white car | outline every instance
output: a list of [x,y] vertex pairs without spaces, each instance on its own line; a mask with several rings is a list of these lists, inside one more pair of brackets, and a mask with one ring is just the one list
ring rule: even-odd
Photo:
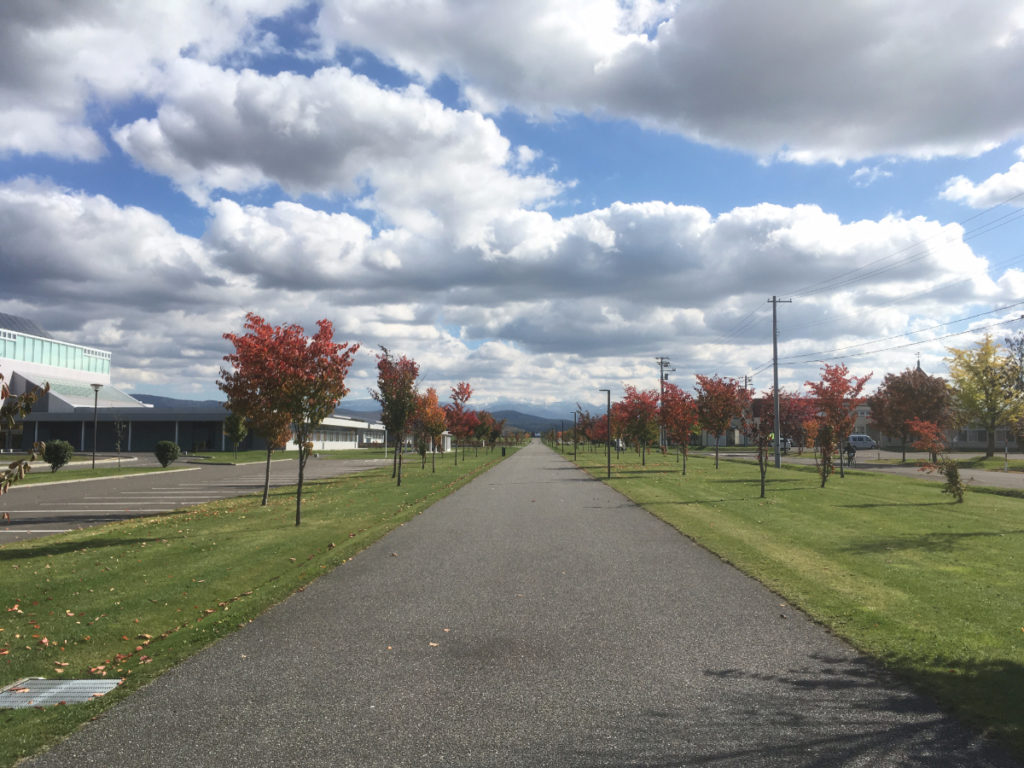
[[876,441],[866,434],[850,434],[846,442],[848,446],[852,446],[857,450],[875,449],[877,445]]

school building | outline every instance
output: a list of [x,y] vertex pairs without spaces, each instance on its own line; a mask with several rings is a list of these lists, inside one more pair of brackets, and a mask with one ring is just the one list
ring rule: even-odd
[[[228,412],[221,404],[186,404],[158,407],[140,401],[111,384],[111,352],[61,341],[28,319],[0,312],[0,373],[16,395],[50,384],[49,392],[38,400],[31,413],[0,439],[0,449],[11,451],[29,447],[33,442],[60,439],[71,443],[79,453],[94,450],[101,452],[149,452],[162,440],[171,440],[186,452],[233,450],[222,431]],[[313,431],[314,450],[343,449],[383,445],[385,437],[384,425],[336,413]],[[251,434],[238,449],[264,449],[265,442]]]

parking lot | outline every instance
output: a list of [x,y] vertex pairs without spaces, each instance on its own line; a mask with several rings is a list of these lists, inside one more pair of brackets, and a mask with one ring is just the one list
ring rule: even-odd
[[[0,545],[28,538],[66,532],[108,522],[164,513],[215,500],[262,492],[266,464],[218,465],[187,464],[179,462],[164,471],[105,478],[15,486],[0,499],[0,511],[10,514],[10,521],[0,525]],[[305,468],[305,480],[310,481],[381,466],[385,461],[377,459],[353,460],[310,459]],[[296,459],[271,462],[271,487],[296,485],[298,468]],[[121,466],[133,466],[125,460]],[[137,465],[146,466],[145,459]]]

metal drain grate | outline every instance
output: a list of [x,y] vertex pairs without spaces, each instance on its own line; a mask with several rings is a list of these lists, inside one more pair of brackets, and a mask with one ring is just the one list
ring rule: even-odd
[[119,679],[107,680],[91,680],[87,679],[65,680],[53,680],[42,678],[25,678],[0,690],[0,709],[10,709],[52,706],[62,703],[67,704],[88,702],[107,693],[117,687],[123,681]]

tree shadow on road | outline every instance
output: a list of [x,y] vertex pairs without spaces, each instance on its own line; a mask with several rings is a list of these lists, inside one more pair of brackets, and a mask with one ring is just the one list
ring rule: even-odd
[[[602,738],[575,747],[563,763],[572,765],[665,768],[700,765],[727,766],[805,766],[810,767],[862,765],[900,767],[956,768],[967,765],[994,768],[1021,768],[1001,745],[985,739],[939,709],[929,698],[904,690],[873,662],[862,657],[835,658],[819,655],[810,657],[805,667],[770,673],[731,668],[706,669],[700,697],[689,698],[680,690],[678,703],[639,709],[635,712],[608,712],[598,728]],[[973,668],[976,677],[1011,673],[1020,684],[1021,665],[1002,663]],[[1012,711],[1002,725],[1012,724],[1019,736],[1020,722],[1012,723]]]

